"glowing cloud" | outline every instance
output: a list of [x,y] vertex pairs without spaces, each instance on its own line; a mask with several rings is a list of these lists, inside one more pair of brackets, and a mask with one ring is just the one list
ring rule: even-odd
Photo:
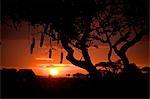
[[75,66],[72,64],[39,64],[39,66],[43,68],[43,67],[47,68],[52,67],[66,67]]
[[52,60],[52,58],[34,58],[37,60]]

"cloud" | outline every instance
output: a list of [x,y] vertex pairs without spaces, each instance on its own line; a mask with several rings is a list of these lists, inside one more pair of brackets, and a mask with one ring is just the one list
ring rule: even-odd
[[39,64],[39,67],[43,68],[56,67],[70,67],[75,65],[69,64]]
[[52,60],[52,58],[34,58],[37,60]]

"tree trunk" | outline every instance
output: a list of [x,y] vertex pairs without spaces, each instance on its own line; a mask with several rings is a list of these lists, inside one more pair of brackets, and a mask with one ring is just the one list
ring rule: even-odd
[[120,53],[119,56],[123,62],[123,63],[125,67],[129,65],[129,61],[125,53]]
[[127,67],[129,64],[129,60],[127,56],[126,55],[126,50],[123,51],[122,49],[121,51],[119,50],[115,47],[113,47],[114,50],[117,55],[119,56],[123,63],[124,67]]
[[129,65],[129,61],[127,55],[126,57],[126,52],[129,48],[133,46],[142,39],[142,37],[146,34],[148,30],[146,29],[144,29],[137,34],[136,35],[132,40],[125,43],[120,49],[120,50],[117,49],[117,45],[118,45],[122,42],[124,41],[129,37],[130,33],[131,32],[128,33],[117,41],[114,45],[113,48],[116,54],[120,57],[123,62],[124,66],[126,69],[130,68]]
[[86,65],[85,68],[89,73],[91,79],[95,79],[99,78],[99,73],[95,66],[93,65],[89,55],[88,50],[83,43],[83,45],[82,45],[81,43],[82,47],[81,48],[83,57],[84,57]]
[[63,47],[67,52],[67,54],[66,59],[72,63],[74,65],[84,69],[89,73],[91,79],[95,79],[99,78],[99,73],[95,66],[91,63],[90,57],[86,49],[82,49],[82,53],[84,57],[85,60],[84,61],[78,60],[73,56],[74,50],[70,47],[68,42],[65,36],[65,34],[64,36],[62,32],[60,38],[61,36],[61,43]]
[[97,68],[92,65],[88,65],[88,63],[86,67],[88,67],[86,69],[89,73],[91,79],[96,79],[100,78],[100,72],[96,69]]
[[112,51],[112,46],[110,46],[108,54],[108,59],[109,63],[112,63],[111,59]]
[[124,67],[123,72],[126,74],[131,74],[132,73],[131,68],[129,63],[129,59],[127,57],[125,53],[120,53],[120,55],[119,55],[122,61],[123,61]]

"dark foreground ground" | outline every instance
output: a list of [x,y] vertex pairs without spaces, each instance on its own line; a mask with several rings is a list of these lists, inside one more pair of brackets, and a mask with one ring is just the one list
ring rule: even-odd
[[146,78],[142,79],[133,79],[135,80],[127,79],[121,79],[123,80],[117,79],[106,79],[92,80],[88,78],[45,78],[34,76],[29,75],[23,76],[25,75],[19,76],[22,74],[18,75],[11,75],[14,73],[10,73],[4,72],[1,76],[1,97],[4,98],[47,98],[47,97],[51,98],[55,97],[56,98],[62,97],[69,98],[78,98],[76,97],[85,98],[99,98],[97,97],[104,98],[149,98],[149,79]]

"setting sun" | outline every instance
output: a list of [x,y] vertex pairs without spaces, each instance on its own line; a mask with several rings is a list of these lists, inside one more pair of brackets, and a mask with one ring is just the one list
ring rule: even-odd
[[58,70],[56,68],[52,68],[50,71],[50,73],[53,77],[54,76],[58,75]]

